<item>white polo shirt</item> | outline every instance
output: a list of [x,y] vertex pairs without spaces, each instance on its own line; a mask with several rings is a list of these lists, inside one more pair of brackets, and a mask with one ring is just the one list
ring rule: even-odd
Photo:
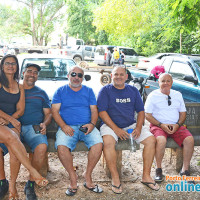
[[182,112],[186,112],[186,109],[184,101],[181,93],[177,91],[170,89],[171,104],[169,107],[168,102],[168,95],[161,93],[160,89],[159,89],[152,91],[148,96],[145,105],[145,113],[151,113],[154,118],[160,122],[166,124],[175,124],[178,122],[179,118],[179,113]]

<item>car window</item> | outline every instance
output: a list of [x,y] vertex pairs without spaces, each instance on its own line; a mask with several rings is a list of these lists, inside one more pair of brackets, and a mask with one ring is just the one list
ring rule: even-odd
[[105,49],[102,47],[100,47],[96,49],[96,53],[98,53],[100,55],[104,55],[105,53]]
[[85,47],[85,50],[88,51],[92,51],[92,47]]
[[186,63],[178,62],[174,61],[172,64],[169,72],[171,73],[174,78],[178,78],[183,79],[183,76],[188,75],[195,77],[194,73],[190,66]]
[[122,49],[125,55],[134,56],[132,55],[137,55],[137,53],[132,49],[120,48],[119,50],[121,51]]
[[168,72],[172,61],[173,60],[167,57],[163,57],[161,61],[161,65],[164,66],[166,72]]
[[69,70],[70,70],[70,68],[76,65],[74,61],[71,59],[53,58],[28,58],[30,59],[25,59],[22,66],[21,73],[21,75],[24,70],[24,66],[25,67],[27,63],[32,63],[37,64],[41,67],[41,71],[39,72],[38,79],[52,78],[56,78],[61,77],[66,78]]
[[194,61],[196,65],[197,64],[199,68],[200,66],[200,60],[196,60],[198,61]]

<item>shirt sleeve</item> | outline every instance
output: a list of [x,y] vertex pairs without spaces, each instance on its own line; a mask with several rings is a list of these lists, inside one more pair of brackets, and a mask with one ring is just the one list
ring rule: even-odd
[[90,105],[97,105],[97,103],[95,95],[93,90],[92,89],[91,87],[89,90],[90,99],[90,103],[89,101]]
[[43,90],[44,95],[43,108],[50,108],[51,106],[49,98],[46,92],[44,91]]
[[61,103],[61,97],[60,92],[60,88],[58,88],[55,92],[52,99],[52,104],[56,104]]
[[147,97],[145,104],[145,113],[153,113],[153,109],[152,96],[150,93]]
[[98,111],[100,112],[103,111],[107,111],[108,107],[108,96],[106,87],[103,87],[100,91],[98,95],[97,102]]
[[179,112],[186,112],[186,109],[184,101],[181,93],[179,91],[179,97],[178,97],[180,101],[180,107]]
[[136,88],[136,101],[135,106],[135,110],[138,114],[140,111],[144,111],[144,105],[140,94],[138,90]]

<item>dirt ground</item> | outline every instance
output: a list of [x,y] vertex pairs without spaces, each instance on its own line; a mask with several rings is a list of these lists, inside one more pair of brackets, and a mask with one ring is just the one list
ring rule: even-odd
[[[140,150],[135,153],[131,153],[128,151],[123,151],[122,171],[122,175],[121,180],[123,188],[123,193],[119,195],[115,194],[111,191],[111,185],[110,180],[107,176],[104,169],[101,161],[99,161],[96,167],[93,172],[93,180],[97,183],[103,188],[104,192],[100,194],[96,194],[88,190],[83,187],[84,179],[82,175],[86,167],[87,163],[87,152],[77,152],[73,153],[74,157],[74,164],[77,168],[78,182],[79,187],[77,193],[74,197],[68,197],[64,194],[69,184],[69,179],[68,175],[59,160],[56,153],[49,153],[50,172],[48,172],[47,178],[49,182],[48,186],[43,188],[36,187],[36,192],[39,200],[56,200],[69,199],[86,200],[95,199],[108,200],[117,199],[130,200],[128,199],[135,200],[150,199],[154,200],[159,199],[182,199],[186,200],[191,199],[200,199],[200,192],[167,192],[165,186],[170,183],[174,184],[175,182],[164,181],[164,182],[160,184],[160,191],[153,191],[140,183],[141,179],[142,171],[142,145]],[[19,176],[17,180],[17,187],[20,199],[24,200],[25,198],[24,192],[23,192],[26,180],[28,179],[28,173],[26,169],[22,166],[20,170]],[[191,166],[190,170],[192,175],[195,176],[200,175],[200,166],[198,166],[198,162],[200,159],[200,147],[195,147],[194,155],[192,159]],[[166,155],[163,162],[163,168],[164,174],[173,175],[180,175],[176,171],[173,165],[173,161],[170,162],[171,159]],[[6,175],[9,180],[9,154],[5,158],[5,163]],[[152,176],[154,176],[156,166],[154,161],[152,169]],[[4,199],[8,199],[8,194]],[[177,180],[176,183],[180,183]]]

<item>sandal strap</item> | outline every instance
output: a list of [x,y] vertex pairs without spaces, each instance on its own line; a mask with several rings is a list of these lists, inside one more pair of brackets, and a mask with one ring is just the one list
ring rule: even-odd
[[111,183],[112,187],[119,189],[120,189],[121,185],[121,184],[118,186],[116,186],[112,184]]

